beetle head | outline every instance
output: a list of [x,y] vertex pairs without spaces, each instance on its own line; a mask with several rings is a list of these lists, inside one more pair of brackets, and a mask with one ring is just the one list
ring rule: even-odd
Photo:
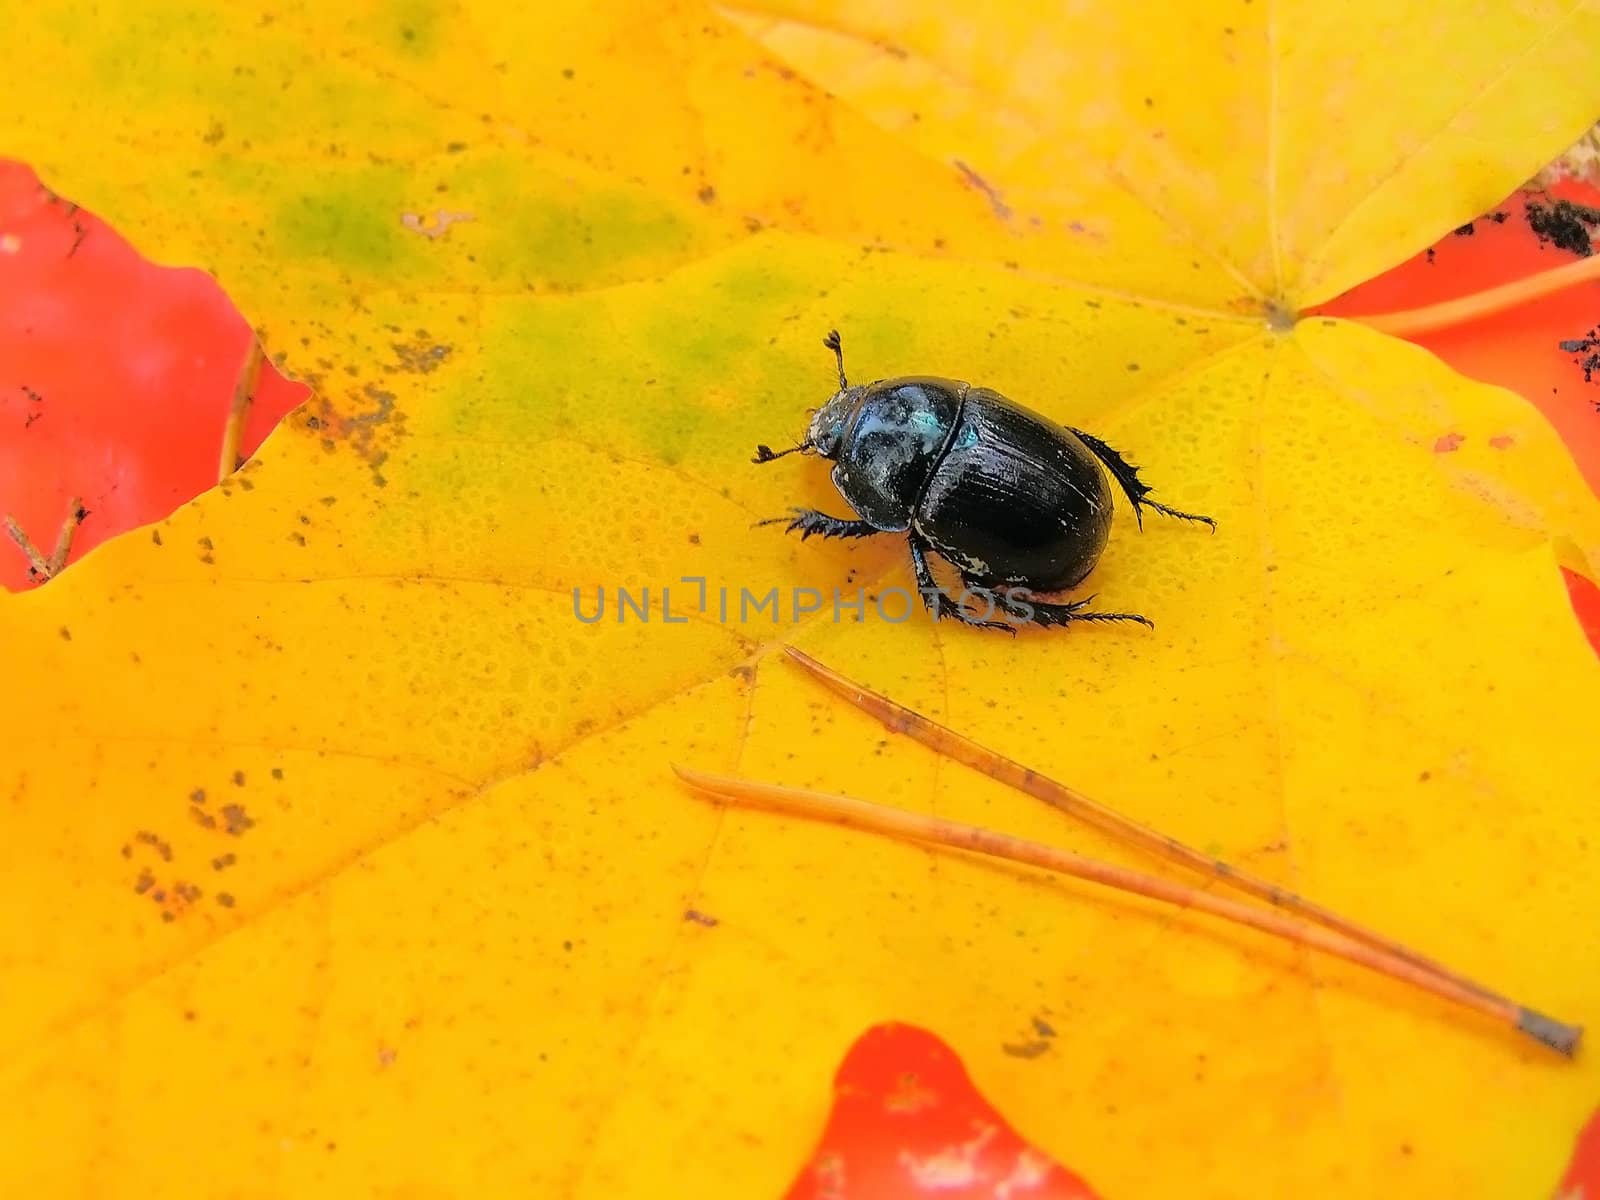
[[825,458],[834,458],[838,452],[845,429],[866,388],[862,386],[840,388],[810,419],[805,441],[814,452]]
[[845,373],[840,336],[836,330],[830,330],[822,342],[835,355],[838,375],[838,389],[825,405],[811,417],[804,444],[822,457],[832,459],[837,455],[848,423],[866,388],[849,386]]

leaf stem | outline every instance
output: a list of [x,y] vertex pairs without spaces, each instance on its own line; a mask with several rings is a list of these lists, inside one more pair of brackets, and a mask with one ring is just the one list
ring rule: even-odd
[[1366,315],[1353,314],[1348,319],[1396,336],[1408,338],[1491,316],[1579,283],[1600,280],[1600,255],[1594,255],[1516,280],[1451,300],[1413,309]]
[[1404,945],[1282,887],[1242,871],[1223,860],[1201,852],[1168,835],[1141,824],[1071,788],[980,745],[926,717],[856,683],[789,645],[784,653],[825,686],[883,723],[889,730],[909,736],[939,753],[1035,798],[1110,835],[1215,877],[1253,896],[1338,932],[1341,936],[1370,947],[1421,972],[1433,975],[1453,989],[1476,996],[1500,1012],[1515,1012],[1517,1025],[1536,1039],[1570,1055],[1581,1037],[1581,1027],[1569,1027],[1519,1005],[1484,985],[1451,970]]

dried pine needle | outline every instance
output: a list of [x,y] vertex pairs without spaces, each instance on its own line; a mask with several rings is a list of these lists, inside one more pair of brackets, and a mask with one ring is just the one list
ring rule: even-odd
[[1581,1031],[1457,984],[1450,979],[1354,939],[1279,914],[1001,832],[831,794],[712,775],[673,764],[673,769],[691,788],[719,800],[741,801],[899,838],[955,848],[1033,866],[1209,914],[1341,957],[1509,1024],[1569,1057],[1574,1053]]
[[1278,907],[1283,908],[1435,976],[1455,987],[1517,1014],[1515,1023],[1532,1037],[1567,1054],[1573,1053],[1583,1032],[1519,1004],[1480,983],[1451,970],[1412,949],[1282,887],[1256,877],[1133,820],[1060,783],[976,743],[926,717],[856,683],[793,647],[784,647],[786,654],[825,686],[881,721],[891,731],[906,734],[940,753],[1027,794],[1120,839],[1203,872]]
[[69,557],[75,533],[85,514],[80,497],[74,496],[70,501],[68,514],[59,530],[55,548],[50,558],[46,559],[14,518],[8,514],[2,519],[6,531],[29,561],[31,574],[40,584],[61,573]]
[[225,422],[219,461],[218,482],[225,480],[237,470],[239,465],[239,450],[248,413],[259,379],[263,358],[263,351],[260,341],[252,334],[251,341],[237,377],[228,415]]

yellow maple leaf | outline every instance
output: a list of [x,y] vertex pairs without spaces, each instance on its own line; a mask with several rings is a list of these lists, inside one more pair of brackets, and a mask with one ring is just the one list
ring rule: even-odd
[[[1600,509],[1544,421],[1517,397],[1461,379],[1420,350],[1351,323],[1293,318],[1490,206],[1581,132],[1600,108],[1594,7],[1265,3],[1078,4],[1047,19],[1027,5],[567,5],[539,10],[426,0],[239,8],[128,0],[79,11],[22,5],[1,44],[5,146],[159,259],[213,269],[285,368],[316,383],[317,400],[284,424],[238,476],[161,524],[106,544],[46,589],[0,598],[8,903],[0,920],[0,1181],[37,1194],[774,1195],[792,1177],[822,1123],[834,1062],[866,1024],[894,1018],[937,1030],[1022,1132],[1107,1195],[1543,1194],[1600,1086],[1592,1061],[1560,1062],[1426,996],[1215,923],[925,850],[701,803],[671,778],[671,761],[864,795],[1114,856],[1101,842],[845,710],[770,652],[786,641],[1016,758],[1575,1021],[1600,1012],[1589,800],[1600,788],[1586,708],[1600,680],[1554,568],[1600,549]],[[912,619],[791,612],[796,589],[911,588],[903,543],[805,544],[753,523],[801,502],[843,512],[816,463],[749,464],[755,442],[781,443],[832,390],[831,325],[861,378],[930,372],[975,380],[1103,437],[1138,461],[1162,501],[1217,517],[1217,534],[1122,511],[1091,589],[1156,623],[1004,637]],[[1002,1048],[1036,1016],[1059,1031],[1050,1053],[1018,1059]],[[785,612],[738,620],[739,594],[777,588]],[[616,589],[650,589],[650,620],[617,619]]]

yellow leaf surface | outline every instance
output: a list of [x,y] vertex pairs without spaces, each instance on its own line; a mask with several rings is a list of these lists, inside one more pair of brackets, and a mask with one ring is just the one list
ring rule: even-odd
[[[1361,326],[1291,315],[1396,262],[1500,197],[1570,142],[1600,109],[1593,5],[1100,3],[1045,21],[1027,4],[564,5],[535,12],[438,0],[237,7],[126,0],[95,11],[21,5],[1,43],[5,145],[157,258],[213,269],[285,367],[318,389],[238,476],[160,524],[105,545],[45,589],[1,598],[4,872],[13,897],[0,916],[0,1186],[7,1195],[769,1195],[788,1184],[823,1123],[834,1063],[867,1024],[894,1018],[938,1031],[1024,1135],[1111,1196],[1543,1195],[1600,1088],[1592,1057],[1567,1063],[1424,995],[1214,922],[956,857],[696,800],[670,777],[670,762],[847,792],[1146,864],[847,710],[771,652],[783,641],[1144,821],[1279,880],[1570,1021],[1600,1019],[1590,706],[1600,680],[1554,566],[1600,550],[1600,507],[1534,410]],[[1125,511],[1086,590],[1155,624],[1006,637],[900,616],[912,582],[902,542],[806,543],[752,523],[799,503],[844,512],[817,462],[749,463],[755,442],[786,443],[833,388],[822,332],[837,325],[857,378],[933,372],[983,382],[1127,451],[1165,502],[1216,517],[1217,532]],[[882,612],[793,614],[798,588],[885,597]],[[1059,1030],[1051,1053],[1023,1060],[1001,1050],[1037,1015]],[[651,620],[616,620],[616,588],[650,589]],[[739,619],[740,591],[778,590],[785,611]]]

